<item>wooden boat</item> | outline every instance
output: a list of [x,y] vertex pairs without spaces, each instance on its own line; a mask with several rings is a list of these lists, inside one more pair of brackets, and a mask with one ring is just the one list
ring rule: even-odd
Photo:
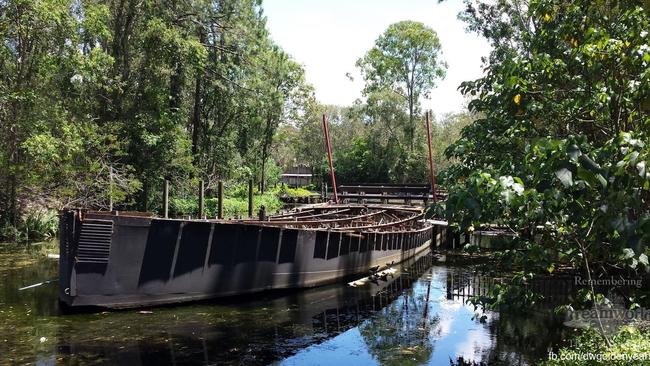
[[429,248],[434,237],[439,243],[445,234],[423,219],[423,209],[406,206],[382,205],[338,205],[318,204],[258,220],[196,220],[163,219],[140,213],[65,211],[61,213],[60,265],[59,270],[60,300],[70,306],[97,306],[115,308],[148,306],[245,294],[268,290],[319,286],[404,261]]

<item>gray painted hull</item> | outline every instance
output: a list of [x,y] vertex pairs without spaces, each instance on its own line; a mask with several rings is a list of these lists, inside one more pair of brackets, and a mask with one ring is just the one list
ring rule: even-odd
[[266,290],[311,287],[334,282],[355,275],[368,273],[369,268],[377,266],[382,267],[411,258],[430,247],[434,238],[437,243],[442,241],[444,232],[437,233],[436,226],[425,226],[413,231],[394,233],[346,233],[324,230],[284,228],[224,221],[155,219],[146,217],[86,214],[82,220],[78,211],[68,211],[61,214],[60,298],[66,304],[72,306],[98,306],[112,308],[140,307],[199,300],[252,293]]

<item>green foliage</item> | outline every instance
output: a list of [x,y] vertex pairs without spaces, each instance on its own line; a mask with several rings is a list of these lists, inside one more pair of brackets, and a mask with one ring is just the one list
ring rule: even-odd
[[198,198],[180,198],[172,197],[169,201],[169,213],[170,217],[184,217],[191,216],[196,218],[198,214]]
[[58,216],[56,211],[35,210],[27,213],[23,216],[21,224],[21,231],[26,234],[26,240],[46,240],[55,238],[58,231],[58,227],[59,223]]
[[277,194],[282,197],[283,196],[294,198],[308,197],[315,193],[307,189],[299,187],[295,188],[292,188],[285,185],[283,185],[278,188]]
[[[463,231],[489,224],[501,225],[516,234],[515,247],[502,252],[499,257],[527,272],[536,273],[549,272],[558,265],[569,265],[579,270],[594,269],[601,273],[617,273],[628,276],[644,276],[648,270],[647,259],[650,240],[650,176],[647,171],[650,117],[645,104],[650,94],[650,75],[646,59],[650,19],[638,2],[610,3],[583,1],[564,3],[537,0],[526,4],[499,1],[491,4],[470,5],[464,15],[470,28],[486,35],[494,47],[484,78],[462,84],[461,90],[473,99],[468,106],[481,118],[463,129],[461,138],[446,150],[447,157],[458,162],[446,171],[445,179],[450,192],[448,202],[436,208]],[[643,298],[633,295],[628,300],[633,303]]]
[[305,82],[302,68],[270,40],[258,0],[228,0],[179,2],[164,4],[151,0],[130,0],[115,2],[56,0],[32,1],[10,0],[3,3],[0,15],[0,112],[0,226],[20,227],[20,217],[33,205],[57,209],[68,205],[95,209],[156,209],[164,179],[170,179],[180,193],[172,203],[172,209],[184,214],[192,210],[190,203],[182,202],[189,182],[199,178],[211,183],[217,180],[239,181],[237,169],[244,168],[264,187],[277,184],[280,170],[270,157],[278,125],[296,122],[313,99],[313,90]]
[[[223,207],[225,219],[241,217],[247,217],[248,213],[248,188],[247,184],[234,184],[226,187]],[[195,218],[198,217],[198,197],[170,197],[169,206],[169,216],[178,218],[191,216]],[[254,213],[256,216],[261,206],[264,206],[267,214],[271,214],[280,210],[283,206],[280,196],[283,191],[268,192],[261,194],[255,190],[253,198]],[[205,203],[205,216],[209,218],[216,218],[218,211],[218,200],[215,196],[214,198],[206,198]],[[288,189],[290,193],[303,193],[298,189]]]
[[[256,216],[261,206],[264,206],[267,214],[271,214],[280,210],[283,206],[277,195],[268,192],[264,194],[254,196],[253,204],[254,208],[254,216]],[[239,199],[224,199],[224,217],[230,218],[239,217],[247,217],[248,213],[248,201]]]
[[[571,345],[560,349],[558,355],[557,360],[549,360],[540,362],[540,365],[551,366],[557,365],[568,366],[576,366],[599,365],[605,364],[610,365],[647,365],[647,360],[640,357],[647,357],[650,346],[650,328],[642,325],[631,325],[621,328],[617,334],[611,338],[612,346],[606,346],[602,337],[599,333],[592,329],[580,331],[576,336],[572,337]],[[584,356],[595,358],[599,357],[602,359],[580,360]],[[636,361],[633,357],[637,357]]]
[[[498,310],[511,313],[526,311],[532,307],[543,297],[531,290],[527,285],[534,277],[533,273],[516,272],[509,280],[494,284],[485,295],[472,297],[467,300],[468,303],[474,306],[474,310]],[[479,320],[484,320],[486,316],[482,316]]]
[[[253,199],[254,214],[257,218],[257,214],[262,205],[265,207],[265,213],[270,214],[275,213],[281,209],[283,205],[277,194],[269,192],[255,195]],[[230,218],[247,217],[248,213],[248,198],[232,197],[226,197],[224,200],[224,204],[223,208],[224,212],[224,218],[228,219]],[[209,217],[216,217],[218,200],[213,198],[206,200],[206,215]]]
[[370,147],[367,139],[361,137],[351,141],[351,146],[347,149],[336,153],[337,178],[342,182],[382,182],[382,173],[388,170],[383,166],[383,161],[372,154],[373,152]]
[[408,114],[408,122],[405,127],[407,142],[409,150],[413,150],[415,137],[415,119],[420,97],[427,97],[429,92],[435,85],[437,79],[444,78],[446,65],[440,58],[441,46],[436,32],[419,22],[409,21],[403,21],[390,25],[387,29],[375,42],[375,46],[356,62],[366,82],[364,93],[369,96],[375,93],[393,93],[400,98]]
[[[350,107],[318,106],[307,116],[306,120],[294,127],[284,126],[283,137],[287,138],[283,146],[294,146],[290,154],[296,156],[295,160],[302,161],[313,167],[317,183],[321,177],[325,182],[329,182],[329,169],[324,145],[322,127],[322,114],[326,113],[329,121],[337,183],[370,182],[429,182],[429,174],[426,132],[423,118],[416,125],[416,134],[413,151],[409,151],[409,141],[405,134],[405,126],[408,122],[408,116],[404,111],[398,96],[392,93],[375,93],[368,97],[368,102]],[[443,115],[440,119],[432,118],[433,159],[438,169],[445,169],[456,159],[448,159],[444,154],[445,148],[459,137],[461,128],[474,120],[475,116],[465,111],[453,114]]]
[[6,224],[0,227],[0,237],[6,238],[17,243],[22,242],[27,243],[40,240],[50,240],[55,238],[57,234],[59,224],[58,215],[56,211],[39,208],[32,208],[23,214],[17,226]]

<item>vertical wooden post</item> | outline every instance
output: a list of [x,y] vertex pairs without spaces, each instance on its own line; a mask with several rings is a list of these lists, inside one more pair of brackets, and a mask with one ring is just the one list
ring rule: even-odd
[[253,216],[253,179],[249,179],[248,186],[248,216],[251,217]]
[[218,204],[217,215],[218,219],[223,219],[223,202],[224,198],[223,187],[223,183],[220,179],[218,182]]
[[204,217],[204,181],[200,179],[199,184],[199,200],[198,205],[199,207],[198,218],[201,219]]
[[169,180],[165,179],[164,183],[163,192],[163,208],[164,218],[168,218],[169,216]]

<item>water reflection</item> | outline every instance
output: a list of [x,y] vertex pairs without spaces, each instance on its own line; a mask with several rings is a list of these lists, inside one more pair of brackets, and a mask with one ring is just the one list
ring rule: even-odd
[[447,297],[448,277],[469,273],[465,270],[435,265],[431,256],[427,255],[405,265],[395,276],[355,288],[343,284],[296,292],[258,295],[242,301],[216,302],[165,308],[153,308],[151,312],[131,311],[67,315],[58,314],[55,285],[18,292],[17,288],[56,276],[56,262],[43,260],[23,267],[0,268],[0,312],[0,334],[11,335],[0,341],[0,352],[10,354],[9,363],[25,362],[47,364],[127,364],[131,365],[226,364],[316,364],[451,365],[491,364],[525,365],[546,354],[548,347],[556,342],[561,333],[549,323],[549,318],[541,315],[518,317],[489,313],[485,324],[474,320],[473,309],[460,299]]
[[320,360],[337,359],[351,364],[370,365],[529,365],[546,356],[550,347],[559,342],[562,335],[560,322],[549,317],[547,313],[536,313],[518,316],[513,315],[501,316],[493,311],[488,313],[484,324],[474,319],[473,307],[466,305],[456,297],[447,298],[447,285],[449,278],[465,272],[434,265],[429,271],[393,302],[363,322],[356,328],[343,335],[320,344],[312,346],[281,362],[286,365],[318,364]]

